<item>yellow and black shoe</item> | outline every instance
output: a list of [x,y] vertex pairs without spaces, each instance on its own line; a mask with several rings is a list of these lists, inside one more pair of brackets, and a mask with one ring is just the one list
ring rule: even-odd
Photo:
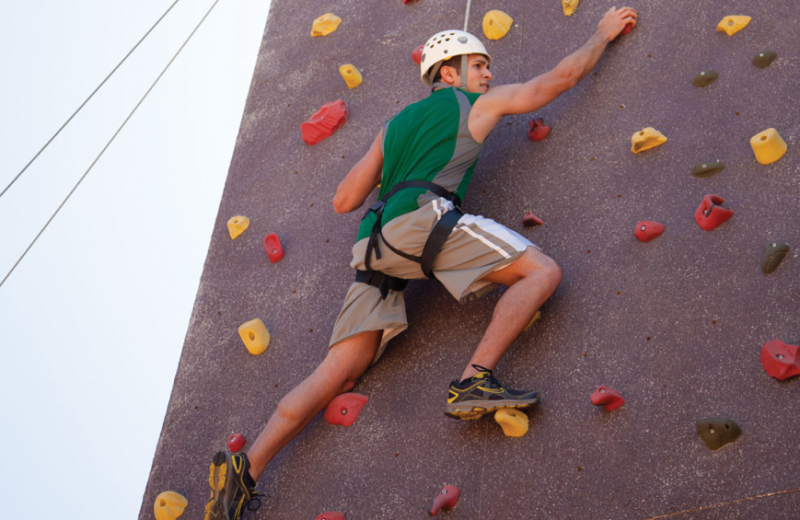
[[[210,466],[209,481],[211,489],[211,496],[205,508],[204,520],[240,520],[245,510],[256,511],[260,506],[260,501],[254,489],[255,484],[248,470],[250,465],[245,454],[241,453],[232,454],[219,451],[214,457]],[[251,502],[257,502],[256,508],[250,508]]]
[[450,417],[463,420],[473,420],[502,408],[517,408],[522,409],[537,405],[540,401],[539,393],[534,391],[519,391],[503,387],[501,383],[492,375],[492,371],[478,365],[471,365],[480,372],[462,382],[456,380],[452,382],[449,388],[449,396],[446,407],[445,414]]

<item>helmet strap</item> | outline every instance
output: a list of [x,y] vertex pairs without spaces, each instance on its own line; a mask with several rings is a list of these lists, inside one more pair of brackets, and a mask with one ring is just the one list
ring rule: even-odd
[[461,60],[461,88],[466,91],[469,92],[467,84],[468,62],[468,55],[462,55]]

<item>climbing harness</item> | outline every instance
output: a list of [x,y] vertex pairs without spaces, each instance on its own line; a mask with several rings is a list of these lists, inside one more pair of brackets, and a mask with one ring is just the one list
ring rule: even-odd
[[[362,220],[368,217],[373,212],[377,217],[368,240],[365,256],[365,262],[366,270],[357,270],[356,281],[369,284],[379,288],[383,299],[388,295],[388,290],[402,291],[406,287],[408,280],[389,276],[382,272],[373,270],[370,265],[373,250],[377,259],[382,257],[380,246],[378,241],[379,237],[387,247],[397,255],[420,264],[424,275],[429,278],[434,278],[432,267],[435,259],[455,226],[463,214],[459,207],[462,202],[457,194],[449,191],[433,182],[413,180],[398,183],[379,200],[368,209]],[[454,203],[454,208],[443,215],[433,228],[426,242],[421,256],[414,256],[401,251],[389,244],[381,233],[383,211],[389,198],[401,190],[414,188],[423,188]]]

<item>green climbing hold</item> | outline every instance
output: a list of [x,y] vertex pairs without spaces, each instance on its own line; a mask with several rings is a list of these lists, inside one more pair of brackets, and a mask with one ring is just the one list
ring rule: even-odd
[[718,78],[718,73],[712,69],[701,71],[701,72],[696,75],[692,81],[693,85],[697,87],[704,87],[710,84]]
[[757,54],[753,59],[753,65],[759,68],[764,68],[768,67],[777,56],[776,52],[769,50],[765,50]]
[[768,242],[765,244],[761,267],[765,274],[769,274],[776,270],[779,265],[789,252],[790,248],[786,242],[779,242]]
[[702,440],[710,450],[716,450],[734,441],[741,435],[742,431],[740,427],[731,419],[720,417],[708,417],[696,421],[697,432]]
[[721,172],[725,167],[724,163],[723,163],[718,160],[714,162],[708,162],[698,163],[693,167],[691,172],[693,176],[700,178],[705,178],[710,177],[717,174]]

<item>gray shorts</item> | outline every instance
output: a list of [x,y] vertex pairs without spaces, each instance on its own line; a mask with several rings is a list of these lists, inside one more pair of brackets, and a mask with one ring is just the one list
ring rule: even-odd
[[[507,267],[521,256],[528,247],[537,247],[527,239],[490,219],[479,216],[466,214],[461,217],[433,263],[433,274],[456,299],[464,301],[482,296],[495,288],[497,284],[480,280],[487,274]],[[368,331],[383,330],[383,335],[373,363],[380,358],[389,341],[408,328],[403,291],[389,291],[387,298],[383,300],[378,288],[365,283],[355,282],[350,286],[341,311],[335,323],[329,347],[357,334]],[[453,208],[452,202],[442,198],[436,198],[415,211],[395,218],[383,227],[382,234],[394,248],[411,255],[420,256],[431,231],[443,214]],[[381,242],[382,259],[378,260],[373,254],[371,268],[391,276],[406,279],[426,279],[419,264],[396,254]],[[350,266],[355,269],[366,270],[364,261],[368,239],[364,238],[355,244]]]

